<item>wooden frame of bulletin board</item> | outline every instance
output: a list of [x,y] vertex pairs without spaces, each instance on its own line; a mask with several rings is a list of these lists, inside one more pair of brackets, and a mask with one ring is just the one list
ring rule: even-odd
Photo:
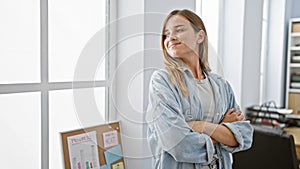
[[[98,150],[98,154],[100,166],[100,169],[125,169],[125,164],[123,154],[114,154],[113,148],[118,147],[121,151],[122,153],[122,147],[120,127],[120,123],[118,122],[112,122],[114,123],[110,123],[81,129],[70,131],[65,132],[61,132],[61,136],[63,152],[64,163],[65,165],[65,169],[79,169],[77,168],[85,169],[86,167],[87,166],[81,167],[72,167],[70,159],[70,153],[68,145],[68,137],[69,139],[72,137],[84,134],[91,132],[96,133],[97,144]],[[104,136],[107,132],[107,134],[112,133],[116,133],[115,136],[117,135],[118,144],[116,145],[110,146],[106,144],[106,147],[104,147]],[[108,156],[115,161],[112,161],[106,158]],[[106,153],[112,153],[110,154],[106,155],[108,154]],[[93,169],[93,167],[88,168]],[[96,168],[99,169],[99,167]],[[112,150],[111,152],[109,151]]]

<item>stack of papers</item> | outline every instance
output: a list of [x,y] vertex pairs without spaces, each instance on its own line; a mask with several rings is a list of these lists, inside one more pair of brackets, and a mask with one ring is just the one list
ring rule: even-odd
[[297,55],[292,56],[292,62],[300,62],[300,55],[297,54]]
[[297,73],[291,75],[291,81],[294,82],[300,82],[300,74],[295,74]]
[[292,109],[278,108],[271,108],[258,106],[254,106],[251,108],[257,111],[264,111],[275,112],[281,114],[290,114],[294,111]]
[[300,115],[296,114],[290,114],[285,117],[291,119],[296,119],[300,120]]
[[300,88],[300,82],[292,82],[291,84],[291,88]]

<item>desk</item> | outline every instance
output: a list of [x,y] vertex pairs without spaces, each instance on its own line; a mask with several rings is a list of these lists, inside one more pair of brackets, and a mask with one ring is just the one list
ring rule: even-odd
[[298,159],[300,158],[300,127],[287,127],[283,129],[285,130],[283,131],[287,131],[286,132],[293,135],[296,149],[296,151]]

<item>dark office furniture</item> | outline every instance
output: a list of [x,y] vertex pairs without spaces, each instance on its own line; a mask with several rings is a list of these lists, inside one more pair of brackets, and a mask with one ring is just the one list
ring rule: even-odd
[[280,129],[271,128],[262,126],[254,126],[254,131],[253,142],[252,147],[248,150],[236,153],[233,154],[233,169],[299,169],[299,166],[296,153],[294,140],[292,135],[287,133]]

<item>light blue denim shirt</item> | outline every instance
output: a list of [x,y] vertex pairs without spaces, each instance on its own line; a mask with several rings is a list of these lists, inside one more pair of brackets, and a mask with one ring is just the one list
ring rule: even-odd
[[[251,124],[247,121],[241,121],[229,123],[222,123],[231,130],[239,144],[237,147],[230,147],[220,143],[213,144],[212,140],[209,135],[199,133],[192,130],[186,122],[196,120],[203,120],[201,101],[196,91],[196,81],[188,68],[183,65],[184,74],[189,95],[188,97],[184,97],[176,84],[172,85],[169,78],[168,72],[164,69],[158,70],[154,72],[151,78],[149,89],[150,97],[146,118],[148,125],[147,137],[150,149],[153,155],[153,169],[201,169],[201,164],[210,163],[213,158],[214,153],[216,150],[220,161],[219,169],[232,169],[230,157],[230,153],[241,151],[250,148],[252,143],[253,131]],[[234,108],[239,111],[239,107],[236,102],[233,91],[228,82],[224,80],[221,76],[212,73],[206,72],[213,89],[216,103],[216,115],[213,120],[214,123],[218,123],[229,108]]]

